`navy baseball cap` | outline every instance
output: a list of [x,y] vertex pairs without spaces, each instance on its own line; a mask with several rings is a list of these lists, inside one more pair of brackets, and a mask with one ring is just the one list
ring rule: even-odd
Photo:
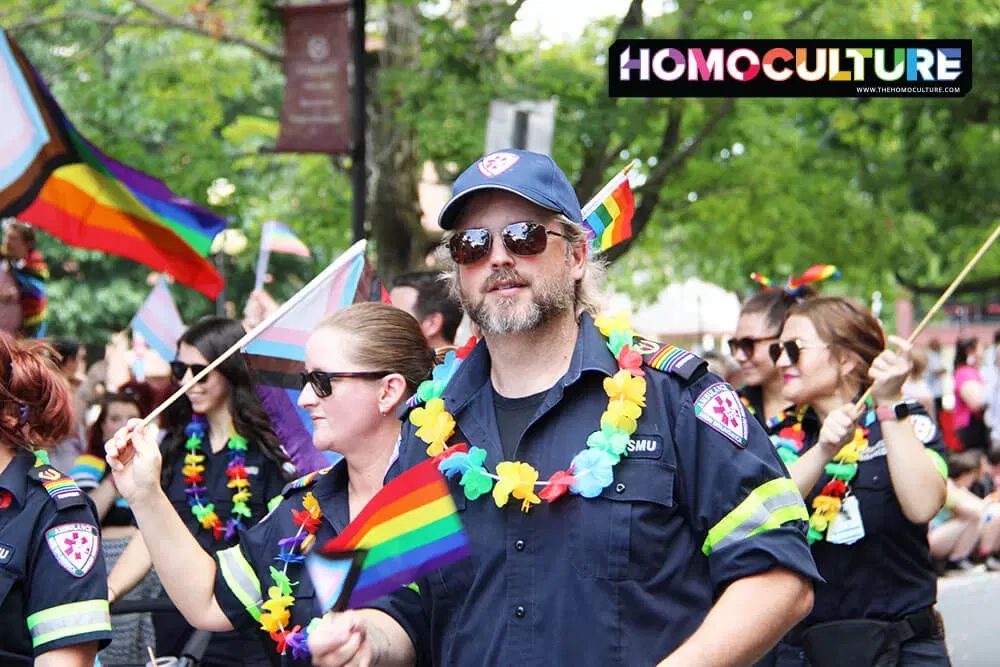
[[551,157],[539,153],[515,149],[504,149],[482,157],[465,170],[454,183],[452,196],[439,214],[439,225],[446,230],[454,229],[457,219],[469,196],[477,192],[489,190],[501,190],[513,193],[541,207],[561,214],[574,223],[582,224],[581,206],[574,190],[566,176]]

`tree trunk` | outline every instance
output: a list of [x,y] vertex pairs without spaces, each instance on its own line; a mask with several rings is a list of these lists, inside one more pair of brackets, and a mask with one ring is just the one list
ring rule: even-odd
[[[429,236],[420,224],[422,213],[419,202],[418,184],[421,172],[415,130],[394,113],[401,97],[400,91],[391,90],[380,76],[370,113],[369,156],[371,201],[368,207],[369,238],[373,241],[379,276],[386,283],[422,260],[421,252],[427,245]],[[385,43],[378,68],[380,75],[400,67],[413,67],[419,55],[419,15],[416,6],[405,3],[393,3],[389,16]]]

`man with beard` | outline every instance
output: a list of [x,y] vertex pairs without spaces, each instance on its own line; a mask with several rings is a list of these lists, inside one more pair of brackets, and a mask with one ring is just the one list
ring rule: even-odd
[[[812,606],[812,581],[819,578],[805,539],[806,509],[760,425],[748,417],[732,387],[705,370],[705,362],[686,351],[634,338],[626,321],[593,317],[600,266],[589,257],[579,202],[566,176],[548,156],[509,149],[481,158],[461,175],[439,220],[448,238],[453,287],[484,338],[461,363],[440,396],[411,411],[389,479],[433,455],[447,474],[473,556],[436,572],[364,609],[327,616],[309,635],[316,665],[651,665],[747,665],[764,655]],[[454,434],[431,427],[454,417]]]

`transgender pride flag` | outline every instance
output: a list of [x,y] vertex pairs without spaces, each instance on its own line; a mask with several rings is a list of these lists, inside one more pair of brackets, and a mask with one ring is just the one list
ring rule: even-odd
[[177,342],[186,329],[164,278],[156,285],[132,320],[131,325],[134,334],[139,334],[148,346],[167,362],[173,361],[175,357]]
[[284,446],[300,475],[328,466],[339,457],[333,454],[330,459],[316,450],[312,442],[313,424],[307,413],[298,407],[297,402],[301,389],[299,373],[304,370],[305,344],[311,332],[325,316],[354,303],[364,301],[379,301],[389,303],[388,294],[365,258],[366,241],[359,241],[301,290],[279,312],[284,311],[241,350],[254,374],[258,393],[280,443]]

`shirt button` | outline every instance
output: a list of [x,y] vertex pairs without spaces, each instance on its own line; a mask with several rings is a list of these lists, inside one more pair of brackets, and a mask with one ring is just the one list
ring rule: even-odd
[[514,612],[515,617],[519,619],[524,618],[526,611],[524,607],[520,605],[515,607]]
[[618,483],[615,488],[616,492],[619,493],[625,492],[624,491],[626,487],[624,483]]
[[517,540],[516,540],[514,544],[514,548],[518,551],[523,551],[525,548],[525,543],[523,540],[519,539]]
[[879,476],[875,475],[874,477],[873,475],[873,482],[877,482],[879,480]]

